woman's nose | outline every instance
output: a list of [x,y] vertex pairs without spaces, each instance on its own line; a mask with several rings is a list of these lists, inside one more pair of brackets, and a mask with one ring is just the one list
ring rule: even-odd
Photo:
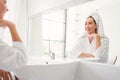
[[86,25],[86,28],[90,27],[88,26],[90,25]]
[[8,7],[6,5],[6,11],[8,11]]

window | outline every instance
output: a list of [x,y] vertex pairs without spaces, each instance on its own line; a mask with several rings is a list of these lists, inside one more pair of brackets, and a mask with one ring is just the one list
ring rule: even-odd
[[50,54],[50,52],[55,53],[55,57],[58,58],[62,58],[64,56],[65,42],[65,36],[64,38],[65,34],[65,10],[59,10],[48,14],[44,14],[42,17],[42,30],[43,34],[42,32],[43,37],[43,41],[44,53],[46,54]]

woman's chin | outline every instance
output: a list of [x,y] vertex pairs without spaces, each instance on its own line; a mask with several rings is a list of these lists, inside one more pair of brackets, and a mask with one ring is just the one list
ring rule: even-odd
[[0,19],[3,19],[4,15],[0,15]]
[[88,31],[87,32],[88,34],[92,34],[92,32]]

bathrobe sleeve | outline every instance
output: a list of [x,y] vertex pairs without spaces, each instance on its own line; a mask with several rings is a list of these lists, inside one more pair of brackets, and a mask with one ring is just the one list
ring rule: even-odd
[[109,39],[107,37],[103,37],[102,39],[101,37],[101,45],[93,54],[95,57],[100,59],[99,62],[106,62],[108,58],[108,54],[109,46]]
[[82,41],[81,37],[75,41],[74,40],[74,44],[72,46],[71,50],[68,52],[67,57],[72,58],[76,58],[80,55],[82,47],[82,45],[81,47],[82,43],[81,45]]
[[13,42],[13,46],[11,47],[5,43],[1,41],[0,42],[0,68],[3,68],[9,70],[13,70],[21,67],[26,64],[28,57],[27,59],[27,55],[24,47],[22,43],[18,42]]

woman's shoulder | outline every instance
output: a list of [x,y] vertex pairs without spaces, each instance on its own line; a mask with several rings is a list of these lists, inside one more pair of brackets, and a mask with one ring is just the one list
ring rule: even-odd
[[105,44],[103,43],[109,44],[109,38],[108,37],[104,35],[105,36],[101,36],[101,43],[102,43]]

